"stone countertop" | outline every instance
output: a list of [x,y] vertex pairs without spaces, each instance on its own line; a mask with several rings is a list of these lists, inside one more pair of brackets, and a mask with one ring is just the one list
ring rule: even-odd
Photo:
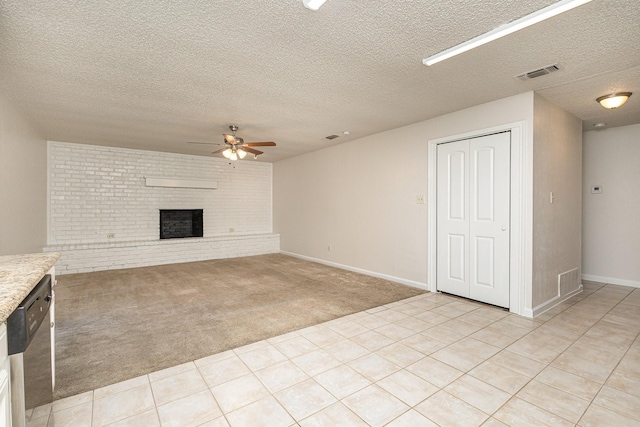
[[5,323],[8,317],[55,263],[61,256],[57,253],[38,253],[34,254],[0,256],[0,323]]

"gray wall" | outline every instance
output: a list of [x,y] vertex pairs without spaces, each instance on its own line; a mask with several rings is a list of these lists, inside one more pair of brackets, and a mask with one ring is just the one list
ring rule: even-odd
[[31,125],[21,113],[14,108],[11,102],[0,95],[0,255],[41,252],[46,242],[47,194],[47,154],[46,143],[35,127]]
[[[533,308],[559,296],[558,275],[581,266],[582,177],[582,121],[538,95],[534,96],[533,190],[533,276],[532,280],[533,298]],[[554,192],[554,202],[550,203],[550,192]],[[566,288],[561,294],[568,293]]]
[[[586,279],[610,283],[640,287],[640,227],[638,223],[640,216],[640,125],[633,125],[602,130],[585,132],[584,143],[583,197],[584,201],[583,244],[583,272]],[[602,194],[591,194],[591,187],[597,185],[602,187]]]
[[428,199],[428,140],[435,139],[519,121],[531,123],[533,112],[533,94],[529,92],[467,109],[286,160],[274,163],[274,232],[280,234],[282,250],[315,259],[378,274],[398,281],[423,285],[427,284],[428,205],[416,203],[416,195],[423,195]]

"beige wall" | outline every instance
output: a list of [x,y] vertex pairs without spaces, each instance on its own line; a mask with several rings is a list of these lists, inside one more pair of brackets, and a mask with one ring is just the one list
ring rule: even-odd
[[[584,142],[583,199],[584,203],[583,220],[583,256],[582,266],[585,279],[640,287],[640,227],[638,223],[640,216],[640,124],[584,133]],[[592,194],[590,188],[597,185],[602,186],[602,194]]]
[[374,273],[408,283],[427,285],[427,204],[416,204],[416,195],[424,195],[427,199],[428,147],[429,140],[520,121],[532,123],[533,109],[533,93],[529,92],[467,109],[429,120],[356,140],[312,153],[274,163],[274,231],[281,236],[281,250]]
[[[533,253],[532,304],[534,308],[559,296],[558,283],[558,275],[581,266],[582,166],[582,125],[579,119],[556,106],[539,95],[534,96],[533,190]],[[550,192],[554,192],[554,202],[550,203]],[[566,294],[570,289],[564,289],[562,293]]]
[[8,100],[0,96],[0,255],[41,252],[46,242],[47,178],[46,142],[20,112],[16,110]]

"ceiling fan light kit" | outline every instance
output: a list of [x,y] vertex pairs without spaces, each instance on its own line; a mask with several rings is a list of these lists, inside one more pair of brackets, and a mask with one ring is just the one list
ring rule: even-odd
[[626,103],[629,98],[633,93],[630,92],[617,92],[613,93],[599,97],[595,100],[603,107],[609,109],[614,109],[619,107]]
[[[224,145],[225,147],[215,151],[210,154],[216,154],[221,153],[226,158],[232,161],[235,161],[239,159],[244,159],[248,153],[252,153],[256,160],[258,155],[262,154],[264,153],[251,147],[261,146],[276,146],[276,142],[247,142],[245,143],[243,138],[236,136],[235,132],[239,129],[237,125],[230,125],[229,128],[232,132],[232,134],[223,134],[224,138],[224,144],[217,144],[220,145]],[[201,144],[201,142],[190,142],[192,143]]]
[[235,151],[230,148],[226,148],[222,153],[225,158],[235,161],[236,160],[245,158],[247,153],[244,150],[240,149],[236,149]]

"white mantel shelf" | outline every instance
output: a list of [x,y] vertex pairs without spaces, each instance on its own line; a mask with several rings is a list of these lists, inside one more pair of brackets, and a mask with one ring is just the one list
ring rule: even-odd
[[164,177],[145,177],[145,187],[150,187],[182,188],[205,189],[217,189],[218,183],[217,181],[194,179],[168,178]]

